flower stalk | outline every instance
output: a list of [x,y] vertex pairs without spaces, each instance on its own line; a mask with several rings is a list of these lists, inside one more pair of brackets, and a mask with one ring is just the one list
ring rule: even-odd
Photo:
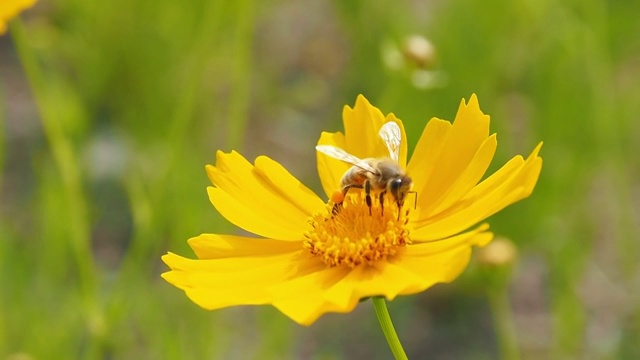
[[391,350],[396,360],[408,360],[407,356],[397,335],[387,308],[385,299],[382,297],[373,297],[372,299],[377,317],[383,332]]
[[494,320],[501,358],[508,360],[518,360],[520,359],[516,335],[516,331],[512,316],[510,303],[506,286],[505,287],[489,290],[488,298]]
[[490,244],[478,252],[477,260],[485,277],[485,281],[487,288],[487,296],[493,317],[501,358],[508,360],[519,360],[519,352],[515,326],[513,320],[513,316],[509,299],[508,288],[514,264],[517,260],[517,249],[513,242],[506,238],[498,237]]
[[10,24],[11,33],[21,63],[33,94],[41,119],[44,131],[52,151],[54,161],[61,175],[71,223],[69,225],[70,232],[69,240],[74,253],[81,292],[85,297],[88,304],[92,304],[95,285],[95,268],[92,251],[89,245],[90,233],[90,225],[87,216],[86,198],[83,192],[81,173],[79,166],[79,161],[76,156],[71,142],[65,135],[62,119],[52,108],[47,106],[50,101],[45,77],[37,62],[36,56],[28,42],[25,29],[20,19],[16,17]]

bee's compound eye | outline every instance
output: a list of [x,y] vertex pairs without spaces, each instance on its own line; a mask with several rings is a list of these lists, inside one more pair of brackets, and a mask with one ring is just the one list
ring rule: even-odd
[[393,179],[390,183],[389,187],[391,192],[394,194],[398,194],[399,191],[402,185],[402,179],[400,178],[396,178],[398,179]]

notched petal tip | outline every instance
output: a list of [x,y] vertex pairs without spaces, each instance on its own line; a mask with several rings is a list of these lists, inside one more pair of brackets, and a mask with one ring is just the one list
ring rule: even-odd
[[221,150],[216,150],[216,160],[215,165],[209,164],[205,165],[205,170],[212,184],[216,185],[216,176],[228,172],[233,171],[234,167],[245,166],[251,166],[251,164],[239,153],[234,150],[230,152],[226,153]]
[[334,146],[342,149],[345,145],[345,140],[343,132],[329,132],[323,131],[320,136],[317,142],[317,145],[329,145]]
[[177,254],[171,252],[167,252],[166,254],[161,257],[162,261],[173,270],[178,270],[182,269],[185,264],[189,262],[194,261],[193,260],[183,257]]
[[357,98],[353,107],[346,105],[343,108],[343,120],[346,134],[349,135],[350,131],[349,132],[350,127],[354,130],[365,130],[373,124],[377,125],[384,116],[380,110],[369,102],[367,98],[361,94],[357,96]]
[[171,268],[172,260],[174,257],[179,256],[174,253],[170,252],[167,252],[167,253],[161,256],[161,260],[168,266]]
[[482,112],[480,107],[478,99],[474,92],[467,103],[464,98],[461,101],[456,117],[456,121],[458,121],[458,118],[463,116],[466,117],[473,117],[477,119],[475,121],[484,121],[488,122],[490,120],[490,116]]
[[539,156],[539,153],[543,144],[541,141],[534,149],[527,159],[524,162],[523,169],[520,175],[520,183],[524,185],[522,185],[522,191],[519,200],[530,196],[536,186],[541,172],[543,161],[542,157]]
[[352,109],[348,106],[345,107],[357,112],[358,110],[363,111],[363,110],[368,111],[376,111],[382,114],[382,112],[376,106],[372,105],[370,101],[363,95],[359,94],[356,98],[355,104]]
[[467,104],[468,107],[475,107],[479,108],[479,101],[477,96],[476,93],[472,93]]
[[182,271],[176,270],[172,270],[163,273],[160,275],[162,279],[181,290],[185,291],[189,289],[192,285],[188,273]]
[[364,101],[368,102],[368,101],[364,95],[362,94],[358,94],[356,98],[356,101]]
[[209,180],[213,185],[214,183],[214,174],[216,170],[214,166],[209,164],[208,164],[206,165],[205,166],[205,173],[206,173]]

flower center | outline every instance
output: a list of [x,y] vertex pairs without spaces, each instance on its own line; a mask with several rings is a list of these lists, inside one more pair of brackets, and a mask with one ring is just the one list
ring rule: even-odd
[[378,196],[371,195],[372,199],[371,212],[365,201],[365,196],[363,192],[348,194],[340,207],[333,211],[333,203],[329,202],[327,206],[327,211],[314,214],[309,220],[312,229],[305,234],[306,239],[305,246],[311,254],[319,256],[329,266],[345,265],[352,268],[362,264],[372,264],[377,261],[385,259],[396,254],[398,250],[411,242],[407,225],[410,210],[399,209],[395,201],[391,200],[386,196],[382,205],[378,200]]

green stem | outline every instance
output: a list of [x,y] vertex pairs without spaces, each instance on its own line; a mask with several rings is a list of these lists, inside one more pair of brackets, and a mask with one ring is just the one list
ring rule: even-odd
[[[50,146],[54,162],[62,180],[64,203],[60,205],[63,210],[68,211],[69,221],[69,228],[68,240],[73,253],[78,279],[78,287],[82,301],[84,313],[89,328],[99,328],[102,320],[101,311],[96,296],[97,273],[90,244],[90,223],[88,217],[87,202],[82,183],[82,175],[79,162],[72,143],[65,133],[63,120],[58,112],[50,106],[51,100],[51,91],[37,61],[36,55],[33,51],[28,41],[25,29],[19,18],[15,18],[10,23],[10,30],[18,55],[34,97],[40,116],[45,134]],[[87,351],[87,355],[98,355],[100,350],[100,333],[93,334],[99,342],[92,342]]]
[[79,163],[70,140],[65,135],[62,120],[55,111],[47,107],[48,96],[45,78],[37,62],[36,57],[28,43],[24,28],[19,18],[15,18],[10,24],[10,30],[23,68],[34,95],[46,136],[52,151],[54,161],[62,179],[66,200],[66,205],[70,215],[70,241],[77,264],[81,291],[89,303],[93,302],[92,296],[95,284],[95,267],[90,246],[90,227],[87,215],[86,200],[83,191]]
[[513,322],[508,293],[506,287],[503,287],[499,289],[490,289],[488,296],[490,305],[492,312],[502,360],[519,360],[519,355],[515,327]]
[[395,359],[398,360],[402,359],[404,360],[408,359],[404,351],[396,332],[390,317],[386,304],[385,299],[381,297],[374,297],[372,299],[377,317],[386,339],[393,354]]
[[250,0],[236,1],[237,21],[233,53],[233,67],[231,70],[231,76],[233,87],[229,102],[229,106],[227,142],[226,146],[231,149],[241,149],[244,135],[249,115],[250,99],[253,76],[251,72],[252,52],[254,23],[255,6],[254,2]]

